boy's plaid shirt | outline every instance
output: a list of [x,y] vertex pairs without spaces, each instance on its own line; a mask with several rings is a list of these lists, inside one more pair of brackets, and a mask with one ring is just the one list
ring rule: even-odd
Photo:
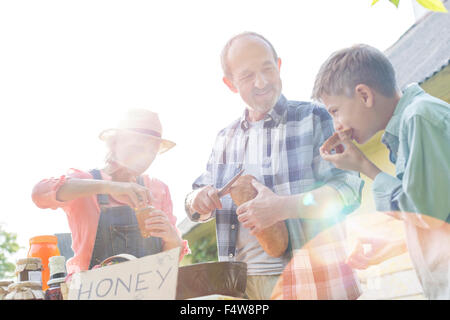
[[[364,182],[357,173],[337,169],[330,163],[322,159],[318,150],[324,142],[334,131],[331,117],[323,107],[307,102],[289,101],[282,95],[274,108],[265,116],[263,150],[255,150],[255,146],[248,145],[248,132],[247,111],[229,126],[219,132],[204,174],[197,178],[193,184],[193,189],[212,184],[216,188],[222,187],[241,169],[245,152],[258,152],[264,181],[260,181],[278,195],[291,195],[308,192],[326,184],[336,189],[340,195],[345,208],[328,219],[290,219],[285,221],[289,231],[290,247],[286,254],[292,258],[295,252],[311,246],[318,235],[327,233],[325,245],[321,239],[316,249],[309,249],[327,256],[333,255],[338,261],[327,260],[326,265],[315,268],[302,268],[300,273],[293,269],[299,262],[289,264],[284,272],[283,286],[291,286],[285,290],[284,298],[292,299],[306,297],[302,292],[292,293],[303,278],[314,279],[314,274],[319,275],[322,280],[316,279],[310,286],[323,288],[314,290],[321,293],[311,298],[328,299],[352,299],[360,295],[359,284],[353,271],[343,261],[345,257],[345,229],[343,223],[345,215],[353,211],[360,205],[361,193]],[[216,219],[218,255],[220,261],[234,261],[239,222],[235,212],[236,206],[227,194],[221,199],[223,208],[214,212],[211,217]],[[328,255],[324,251],[324,245],[334,249]],[[304,265],[317,265],[308,261],[300,263]],[[188,212],[189,219],[196,221]],[[330,211],[334,205],[330,202]],[[330,239],[330,229],[333,235]],[[311,205],[315,205],[312,198]]]

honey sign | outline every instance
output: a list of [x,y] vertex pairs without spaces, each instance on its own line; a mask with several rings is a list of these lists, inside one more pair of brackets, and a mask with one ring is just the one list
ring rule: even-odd
[[174,300],[176,295],[176,287],[177,283],[179,247],[171,250],[133,260],[74,274],[70,286],[68,300],[157,300]]

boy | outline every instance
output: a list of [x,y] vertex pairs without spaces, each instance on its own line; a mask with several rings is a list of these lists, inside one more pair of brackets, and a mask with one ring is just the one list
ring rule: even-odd
[[[450,230],[449,226],[450,200],[450,109],[449,104],[427,94],[416,84],[409,85],[402,94],[396,84],[394,69],[385,55],[378,50],[367,45],[355,45],[332,54],[322,66],[316,78],[312,97],[324,103],[334,122],[335,130],[339,132],[345,131],[351,134],[338,134],[336,141],[320,149],[321,156],[341,169],[358,171],[373,179],[373,193],[377,211],[394,211],[389,214],[405,222],[406,242],[412,260],[426,297],[430,299],[450,299],[449,277],[450,273]],[[372,251],[364,255],[361,244],[348,259],[349,264],[357,268],[364,268],[406,251],[404,244],[400,241],[389,243],[384,239],[360,239],[360,243],[372,243]],[[385,130],[382,141],[390,151],[390,161],[396,165],[396,175],[392,176],[380,170],[350,141],[353,139],[362,145],[380,130]]]

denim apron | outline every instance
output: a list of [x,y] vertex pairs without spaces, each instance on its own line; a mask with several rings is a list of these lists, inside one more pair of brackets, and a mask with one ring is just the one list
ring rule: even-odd
[[[162,243],[161,238],[153,237],[143,238],[140,233],[138,223],[133,209],[129,205],[114,207],[105,207],[109,202],[109,198],[107,194],[97,194],[97,200],[101,210],[98,225],[95,242],[90,263],[89,269],[111,256],[124,253],[133,255],[138,258],[149,255],[158,253],[162,251]],[[95,179],[102,180],[100,171],[95,169],[90,172]],[[144,185],[141,177],[138,177],[138,184]]]

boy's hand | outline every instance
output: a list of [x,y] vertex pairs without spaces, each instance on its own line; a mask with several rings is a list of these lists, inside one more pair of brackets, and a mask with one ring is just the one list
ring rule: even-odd
[[[352,268],[361,269],[365,269],[372,265],[376,265],[386,260],[399,255],[407,251],[405,242],[402,240],[392,241],[380,238],[375,238],[363,237],[358,239],[355,247],[347,259],[346,263]],[[369,244],[370,248],[366,253],[363,246]]]
[[[331,141],[327,140],[319,150],[320,154],[324,160],[331,162],[338,168],[344,170],[358,171],[366,175],[373,180],[380,171],[372,162],[367,159],[360,149],[355,146],[348,135],[341,135],[335,133],[332,137]],[[331,150],[335,150],[335,154],[331,154]]]
[[345,129],[343,130],[337,131],[331,136],[323,143],[322,148],[323,150],[328,152],[329,154],[334,148],[336,152],[337,153],[341,153],[345,150],[341,142],[342,141],[349,139],[351,140],[352,134],[352,129]]

